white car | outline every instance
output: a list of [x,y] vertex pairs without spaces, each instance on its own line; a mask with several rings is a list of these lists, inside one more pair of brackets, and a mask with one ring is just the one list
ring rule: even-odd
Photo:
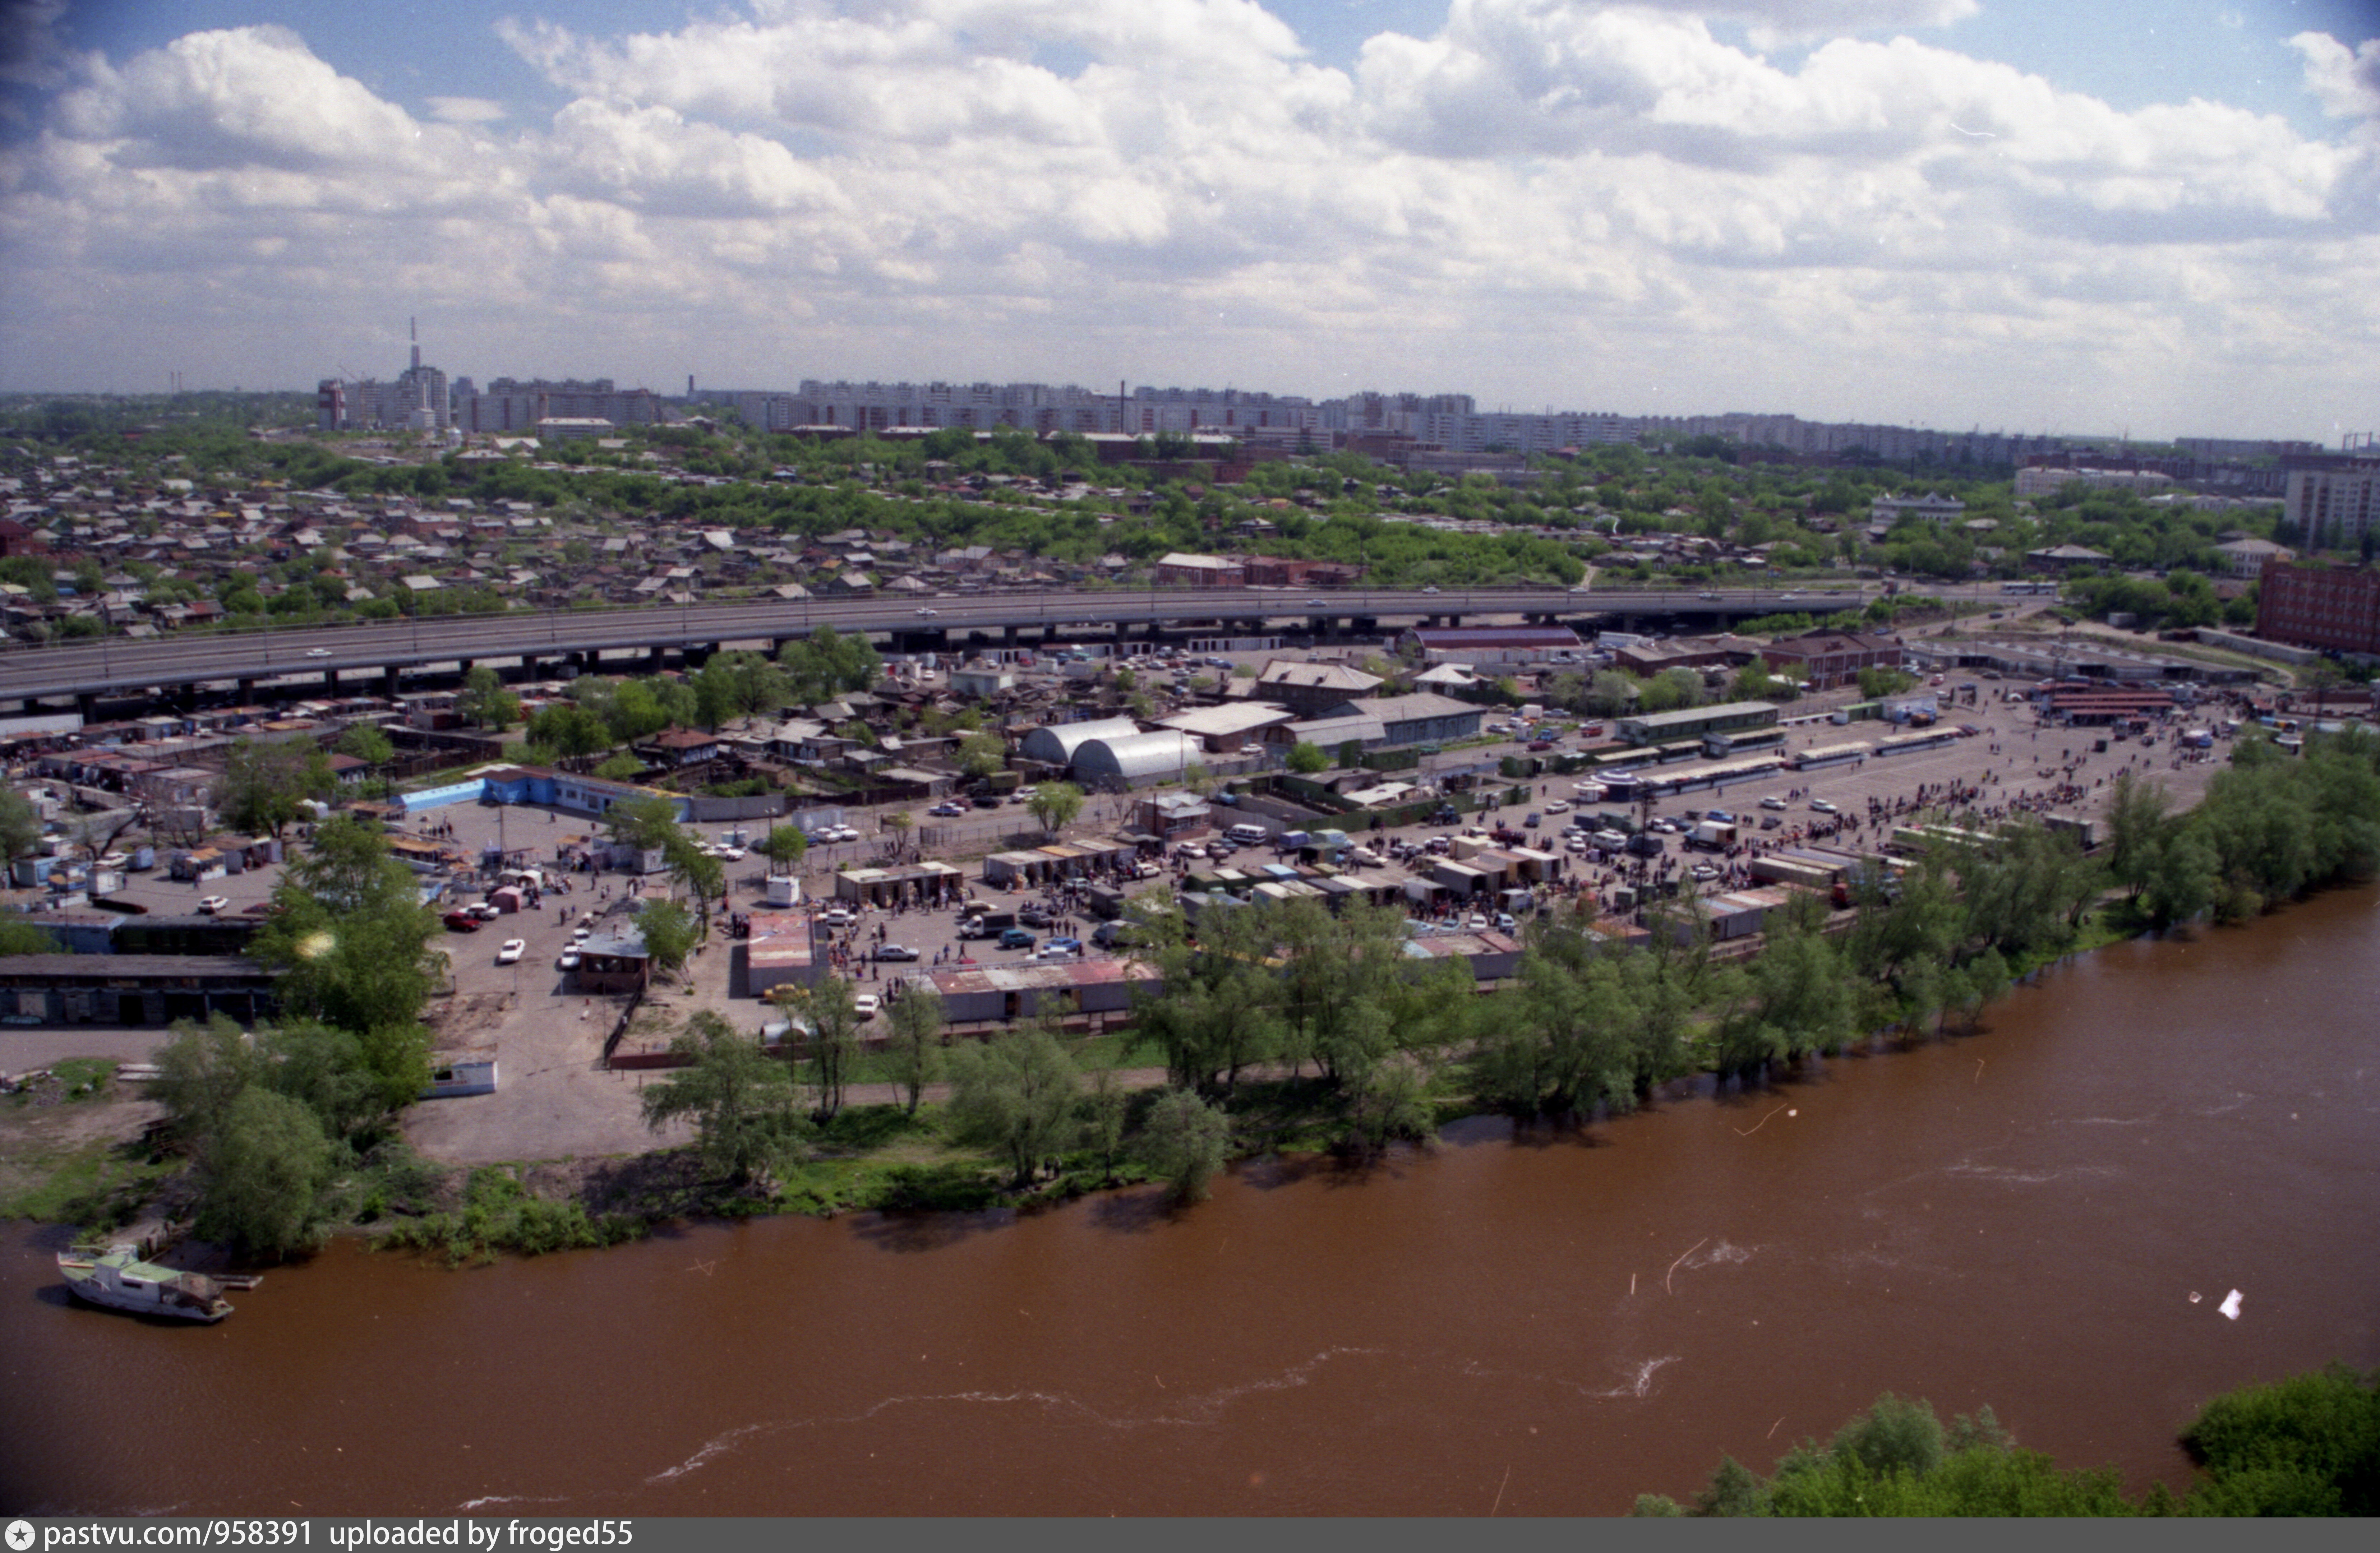
[[310,659],[327,658],[332,655],[330,649],[322,648],[313,648],[307,650],[304,655]]
[[1567,800],[1554,799],[1546,804],[1544,812],[1549,814],[1560,814],[1568,811],[1570,805]]
[[582,945],[592,936],[592,929],[585,926],[573,929],[571,943],[573,949]]
[[721,848],[719,855],[722,859],[729,861],[741,861],[747,857],[747,850],[739,846],[731,845]]
[[938,616],[938,613],[935,609],[920,607],[915,612],[917,616],[923,618],[934,618]]
[[1759,807],[1764,809],[1783,810],[1788,807],[1785,799],[1779,795],[1772,795],[1763,796],[1759,801]]
[[225,911],[230,905],[228,898],[218,895],[204,897],[198,904],[199,912],[207,915],[215,915]]
[[1440,589],[1435,585],[1430,585],[1423,588],[1421,591],[1426,595],[1439,595]]
[[1812,800],[1809,807],[1815,812],[1829,815],[1834,815],[1840,812],[1838,807],[1828,800],[1821,798]]
[[496,964],[501,965],[511,965],[518,963],[524,956],[527,947],[525,940],[514,939],[504,941],[496,956]]
[[557,962],[557,968],[565,972],[577,969],[581,962],[581,953],[576,943],[560,953]]
[[854,1010],[856,1016],[863,1021],[871,1019],[879,1013],[880,1000],[874,993],[858,994],[854,1001]]

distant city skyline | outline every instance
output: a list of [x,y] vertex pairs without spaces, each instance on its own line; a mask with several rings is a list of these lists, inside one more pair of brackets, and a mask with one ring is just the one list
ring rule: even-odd
[[418,314],[425,361],[453,377],[613,377],[623,387],[790,389],[805,379],[1169,384],[1333,398],[1362,391],[1470,394],[1483,410],[1759,416],[2031,434],[2303,439],[2332,445],[2380,420],[2380,18],[2372,0],[1651,0],[1628,6],[1512,0],[754,0],[715,7],[585,0],[545,18],[452,3],[332,11],[296,0],[0,0],[0,391],[163,392],[173,386],[310,389],[322,376],[395,378]]

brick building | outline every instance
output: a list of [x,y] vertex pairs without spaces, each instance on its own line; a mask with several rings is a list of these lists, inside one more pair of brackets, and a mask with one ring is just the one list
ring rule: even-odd
[[2273,563],[2264,567],[2259,587],[2257,634],[2267,639],[2303,647],[2365,654],[2380,653],[2380,571],[2370,566],[2333,569]]
[[1893,637],[1854,633],[1823,632],[1776,641],[1762,649],[1762,657],[1771,670],[1791,678],[1805,681],[1813,690],[1827,690],[1855,679],[1861,670],[1873,667],[1899,669],[1904,665],[1903,646]]

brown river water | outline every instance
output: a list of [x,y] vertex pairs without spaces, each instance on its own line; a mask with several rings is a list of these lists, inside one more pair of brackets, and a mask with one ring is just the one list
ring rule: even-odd
[[2173,1434],[2216,1392],[2331,1361],[2380,1363],[2380,893],[2336,892],[2246,928],[2119,946],[2054,970],[1993,1008],[1980,1034],[1849,1058],[1751,1095],[1679,1092],[1646,1112],[1574,1133],[1478,1120],[1371,1170],[1266,1161],[1239,1168],[1208,1204],[1173,1217],[1130,1191],[1043,1213],[698,1226],[632,1246],[452,1272],[346,1244],[267,1279],[220,1328],[181,1329],[68,1304],[53,1267],[54,1232],[12,1226],[0,1238],[0,1510],[29,1512],[639,1514],[1130,1513],[1610,1514],[1645,1490],[1688,1496],[1725,1451],[1763,1471],[1798,1437],[1826,1434],[1884,1389],[1929,1397],[1946,1415],[1988,1402],[2022,1442],[2071,1465],[2119,1465],[2131,1487],[2188,1479]]

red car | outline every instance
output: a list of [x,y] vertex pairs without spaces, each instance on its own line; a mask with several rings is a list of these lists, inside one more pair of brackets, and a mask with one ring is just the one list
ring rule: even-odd
[[478,917],[467,912],[458,910],[445,914],[443,919],[447,928],[452,931],[468,933],[479,931],[481,925]]
[[1553,741],[1543,739],[1536,739],[1528,742],[1525,747],[1530,752],[1539,752],[1549,751],[1555,747]]

